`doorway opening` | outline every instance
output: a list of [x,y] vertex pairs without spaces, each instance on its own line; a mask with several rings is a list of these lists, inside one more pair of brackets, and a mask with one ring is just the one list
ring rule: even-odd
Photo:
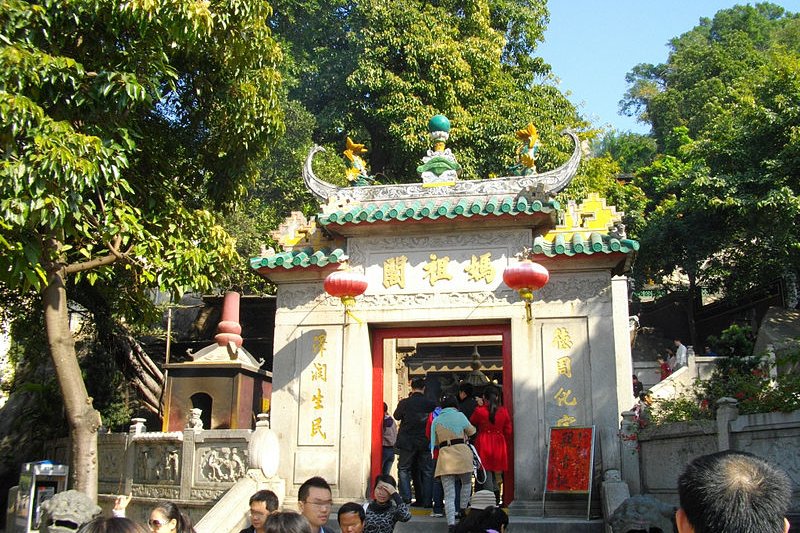
[[[388,403],[390,416],[398,401],[408,395],[410,380],[416,377],[426,377],[426,395],[436,401],[445,392],[457,392],[459,381],[471,382],[479,393],[486,385],[493,384],[501,390],[502,400],[513,421],[512,375],[510,324],[495,324],[385,328],[375,327],[371,330],[373,370],[372,411],[371,479],[381,472],[383,403]],[[514,498],[513,439],[508,443],[509,469],[504,475],[503,502],[508,505]]]

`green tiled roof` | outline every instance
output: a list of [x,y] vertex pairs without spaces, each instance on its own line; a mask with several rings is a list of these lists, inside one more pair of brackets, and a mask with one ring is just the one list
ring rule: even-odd
[[459,201],[446,201],[439,203],[433,200],[425,202],[417,201],[406,203],[402,201],[379,203],[370,203],[358,205],[345,210],[319,215],[317,220],[322,226],[367,223],[396,220],[401,221],[409,219],[418,220],[428,219],[433,220],[441,218],[453,219],[459,217],[480,217],[542,213],[550,214],[561,206],[554,200],[543,202],[539,200],[531,201],[523,197],[493,197],[488,199],[463,199]]
[[546,255],[547,257],[562,256],[591,255],[595,253],[628,253],[638,251],[640,245],[637,241],[625,238],[621,239],[604,234],[594,232],[589,235],[589,239],[585,240],[579,233],[573,234],[572,238],[567,240],[561,235],[557,235],[552,244],[540,236],[534,238],[533,253]]
[[273,255],[265,257],[256,257],[250,259],[250,268],[256,270],[264,268],[271,269],[276,269],[280,267],[287,269],[298,267],[303,268],[313,266],[322,267],[331,264],[338,264],[344,262],[347,257],[345,251],[340,248],[332,250],[326,248],[315,252],[312,248],[305,248],[303,249],[276,253]]

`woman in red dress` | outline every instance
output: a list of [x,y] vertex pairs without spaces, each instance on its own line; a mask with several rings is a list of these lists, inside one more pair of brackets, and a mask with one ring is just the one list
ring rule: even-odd
[[476,488],[476,490],[489,490],[494,492],[499,506],[503,471],[508,470],[508,446],[512,433],[512,426],[510,416],[506,408],[500,405],[499,391],[494,387],[489,386],[483,393],[483,404],[477,407],[470,418],[470,422],[477,428],[477,435],[475,439],[475,445],[487,473],[486,482]]

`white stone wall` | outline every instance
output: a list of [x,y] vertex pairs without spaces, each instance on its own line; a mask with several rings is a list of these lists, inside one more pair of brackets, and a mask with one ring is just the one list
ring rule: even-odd
[[[575,262],[564,260],[550,266],[551,282],[535,296],[532,322],[526,322],[524,306],[517,294],[502,283],[502,272],[519,250],[533,241],[530,229],[507,229],[448,234],[404,235],[350,238],[348,245],[351,266],[363,270],[369,279],[369,289],[358,299],[352,312],[359,321],[345,315],[340,301],[325,294],[321,282],[285,283],[278,286],[271,422],[281,441],[281,471],[290,494],[309,476],[321,475],[334,485],[334,497],[351,500],[367,495],[371,433],[372,366],[369,327],[416,327],[497,323],[510,324],[514,419],[515,491],[517,500],[540,500],[545,472],[547,428],[565,416],[574,425],[596,425],[598,440],[597,456],[604,458],[603,468],[619,468],[617,431],[620,413],[630,407],[631,368],[627,316],[627,291],[624,278],[612,278],[606,264],[567,271]],[[384,396],[392,406],[397,385],[392,356],[384,360]],[[402,256],[406,274],[401,287],[396,277],[386,276],[385,264],[393,264]],[[326,382],[313,377],[322,364],[326,365]],[[431,262],[445,258],[446,269],[432,270]],[[570,362],[570,376],[565,376],[564,361]],[[319,349],[319,341],[325,337],[324,354]],[[313,419],[322,421],[316,430],[311,426]]]

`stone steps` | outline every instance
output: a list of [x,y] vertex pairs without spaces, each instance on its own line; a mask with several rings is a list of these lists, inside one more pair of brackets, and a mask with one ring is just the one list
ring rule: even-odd
[[[523,532],[540,533],[601,533],[605,530],[602,519],[588,520],[576,518],[549,517],[545,518],[533,517],[511,516],[509,528],[505,531],[512,533],[519,533]],[[436,518],[425,516],[414,515],[409,522],[396,524],[395,533],[447,533],[447,524],[445,518]]]

